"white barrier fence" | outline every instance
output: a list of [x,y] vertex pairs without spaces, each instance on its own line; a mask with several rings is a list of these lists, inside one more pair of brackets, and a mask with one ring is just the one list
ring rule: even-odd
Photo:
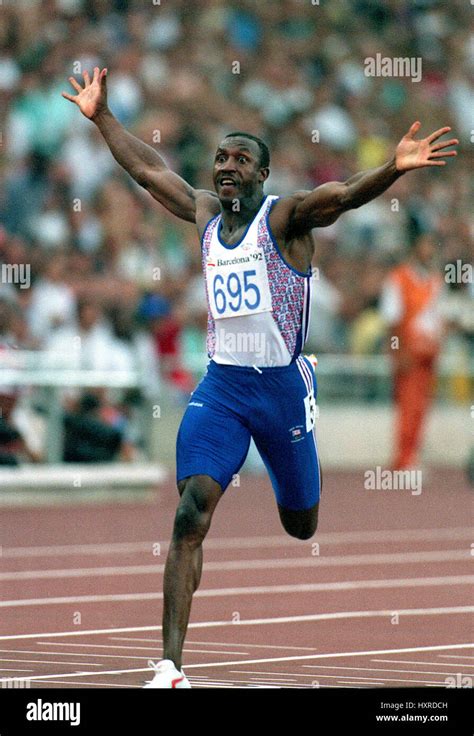
[[[18,387],[41,388],[43,392],[43,403],[47,411],[46,452],[47,463],[61,463],[64,437],[63,424],[63,411],[61,398],[65,389],[78,389],[106,387],[110,389],[146,388],[147,376],[139,371],[96,371],[81,369],[78,365],[77,355],[43,353],[38,351],[19,351],[13,350],[0,355],[0,387]],[[370,380],[375,386],[383,384],[386,388],[390,383],[390,363],[387,356],[353,356],[325,354],[320,357],[317,369],[317,377],[328,385],[343,381],[351,394],[357,399],[357,386],[365,386]],[[456,357],[445,354],[440,362],[438,374],[442,377],[450,377],[460,372],[459,362]],[[464,366],[461,371],[471,379],[474,375],[473,366]],[[152,414],[148,404],[144,409],[148,417]],[[363,405],[358,406],[359,413]]]

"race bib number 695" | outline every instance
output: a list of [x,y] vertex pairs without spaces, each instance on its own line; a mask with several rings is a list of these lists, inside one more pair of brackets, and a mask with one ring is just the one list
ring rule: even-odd
[[207,268],[207,275],[208,293],[212,315],[215,319],[254,314],[259,312],[272,311],[271,298],[264,261],[249,269],[248,264],[233,264],[231,269],[227,268]]
[[259,288],[254,282],[256,270],[247,270],[240,274],[233,272],[229,273],[226,279],[219,273],[215,274],[213,282],[213,293],[215,305],[217,313],[221,316],[228,310],[235,313],[239,312],[243,303],[247,309],[252,311],[257,309],[261,301],[261,296]]

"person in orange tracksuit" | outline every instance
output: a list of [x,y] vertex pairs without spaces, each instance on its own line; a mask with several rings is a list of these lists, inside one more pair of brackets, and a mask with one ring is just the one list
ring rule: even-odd
[[390,273],[382,289],[381,300],[381,314],[390,331],[390,344],[394,375],[394,397],[396,409],[396,450],[392,469],[409,469],[417,465],[424,423],[434,392],[436,377],[436,366],[440,348],[443,328],[439,305],[443,281],[434,263],[436,245],[431,235],[423,234],[415,241],[408,258]]

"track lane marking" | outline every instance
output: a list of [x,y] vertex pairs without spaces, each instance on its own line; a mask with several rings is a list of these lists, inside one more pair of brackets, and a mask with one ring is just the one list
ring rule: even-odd
[[[405,678],[394,678],[386,677],[386,678],[377,676],[372,677],[359,675],[342,675],[341,673],[332,675],[317,672],[312,674],[284,673],[290,676],[311,678],[315,679],[315,677],[322,678],[337,679],[343,677],[357,684],[361,682],[379,680],[385,682],[405,682],[422,683],[433,682],[431,681],[420,680]],[[241,670],[231,670],[230,672],[234,674],[255,674],[255,671]],[[429,674],[442,675],[446,673],[419,673],[422,674]],[[269,675],[276,674],[278,673],[267,673]],[[443,683],[436,683],[445,685],[444,681]],[[350,668],[340,668],[343,669],[352,669]],[[371,671],[377,671],[376,667],[375,669]],[[366,668],[370,670],[372,668]]]
[[[52,660],[54,661],[40,659],[36,660],[32,659],[21,659],[15,658],[13,659],[0,657],[0,663],[7,662],[11,663],[15,662],[20,663],[33,663],[42,665],[44,664],[67,665],[76,665],[81,664],[96,667],[100,667],[101,665],[97,663],[83,662],[74,662],[60,661]],[[91,654],[86,655],[91,657]],[[11,651],[10,649],[10,653],[15,653]],[[49,654],[53,654],[50,651]]]
[[[117,650],[118,649],[132,650],[134,651],[141,650],[149,652],[153,650],[155,651],[162,646],[153,647],[152,645],[146,647],[142,646],[115,645],[105,644],[96,644],[92,643],[84,644],[82,643],[78,644],[68,643],[67,646],[74,647],[91,648],[89,649],[98,648],[104,648]],[[248,655],[248,652],[236,651],[230,651],[226,652],[224,651],[183,649],[186,653],[221,654],[227,654]],[[37,642],[40,644],[47,646],[64,646],[64,643],[46,642]],[[148,656],[153,656],[153,653]],[[145,654],[141,657],[144,658]]]
[[[432,666],[453,667],[457,667],[461,666],[458,663],[454,664],[439,662],[414,661],[410,660],[401,660],[379,659],[373,659],[374,662],[386,663],[407,664],[423,665]],[[474,667],[474,665],[470,664],[464,664],[463,667]],[[448,672],[444,674],[449,674]]]
[[[234,647],[257,648],[273,649],[309,651],[315,652],[318,649],[314,647],[294,646],[290,646],[248,643],[242,644],[233,642],[229,643],[209,641],[192,641],[186,640],[187,645],[198,645],[221,646],[226,647],[230,646]],[[132,637],[115,637],[111,636],[109,640],[126,641],[135,641],[155,644],[158,645],[162,643],[162,639],[148,639]],[[187,650],[191,652],[195,650]]]
[[[297,661],[373,655],[393,653],[401,653],[425,651],[438,651],[459,649],[474,648],[474,644],[469,643],[465,644],[435,645],[430,646],[392,649],[325,653],[309,655],[295,655],[286,657],[264,658],[249,660],[243,660],[223,662],[218,662],[186,665],[186,670],[216,667],[239,666],[247,666],[250,664],[273,664],[281,662]],[[120,669],[96,672],[78,672],[67,674],[62,673],[56,674],[34,676],[30,678],[11,678],[16,679],[46,680],[57,678],[68,679],[72,677],[81,677],[137,673],[142,672],[146,672],[150,673],[150,668],[134,668],[132,669]]]
[[[419,541],[465,539],[472,539],[472,528],[467,526],[445,528],[374,530],[360,530],[356,532],[322,532],[317,535],[319,544],[330,544],[367,543],[393,541]],[[157,539],[149,541],[74,544],[66,545],[14,547],[5,546],[1,548],[1,555],[5,558],[21,557],[102,554],[124,554],[144,551],[153,554]],[[275,535],[264,537],[253,536],[249,537],[210,538],[206,539],[206,550],[232,549],[254,549],[260,547],[297,546],[301,547],[301,542],[285,535]],[[162,548],[168,548],[169,540],[160,542]]]
[[[245,560],[211,561],[206,563],[206,572],[280,569],[342,567],[346,566],[388,564],[424,564],[431,562],[472,561],[471,549],[466,548],[436,551],[416,551],[392,553],[328,556],[318,555],[292,558]],[[165,564],[118,566],[17,571],[0,572],[0,581],[18,581],[29,580],[95,577],[111,577],[115,576],[163,574]]]
[[[236,596],[276,595],[330,591],[365,590],[375,589],[429,587],[460,585],[472,585],[474,581],[474,575],[453,575],[451,576],[421,577],[415,578],[374,579],[320,583],[313,583],[259,586],[245,586],[197,590],[193,598],[204,598]],[[10,608],[93,603],[102,602],[117,602],[159,600],[163,599],[163,592],[147,592],[145,593],[128,593],[53,597],[9,600],[0,602],[0,608]]]
[[[268,625],[286,623],[296,623],[338,619],[363,618],[393,616],[393,608],[384,610],[350,611],[268,618],[262,619],[252,619],[242,620],[237,623],[231,620],[195,622],[189,624],[188,629],[195,628],[234,627],[261,625]],[[161,631],[163,626],[155,625],[154,626],[126,627],[103,629],[94,629],[79,631],[46,632],[22,634],[4,635],[0,636],[0,641],[15,640],[71,637],[117,633],[127,633],[153,631]],[[402,609],[397,610],[398,615],[416,616],[431,615],[442,615],[465,614],[474,612],[474,606],[459,606],[453,607]]]

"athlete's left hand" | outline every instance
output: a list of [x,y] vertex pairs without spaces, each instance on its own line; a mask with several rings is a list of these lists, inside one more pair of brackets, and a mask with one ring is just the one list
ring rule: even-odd
[[460,142],[456,139],[435,143],[440,137],[452,129],[449,127],[444,127],[434,132],[425,138],[419,140],[415,140],[415,136],[422,124],[418,121],[412,125],[407,133],[401,140],[396,149],[395,160],[397,171],[407,171],[428,166],[444,166],[446,163],[445,158],[458,155],[455,150],[445,151],[448,146],[456,145]]

